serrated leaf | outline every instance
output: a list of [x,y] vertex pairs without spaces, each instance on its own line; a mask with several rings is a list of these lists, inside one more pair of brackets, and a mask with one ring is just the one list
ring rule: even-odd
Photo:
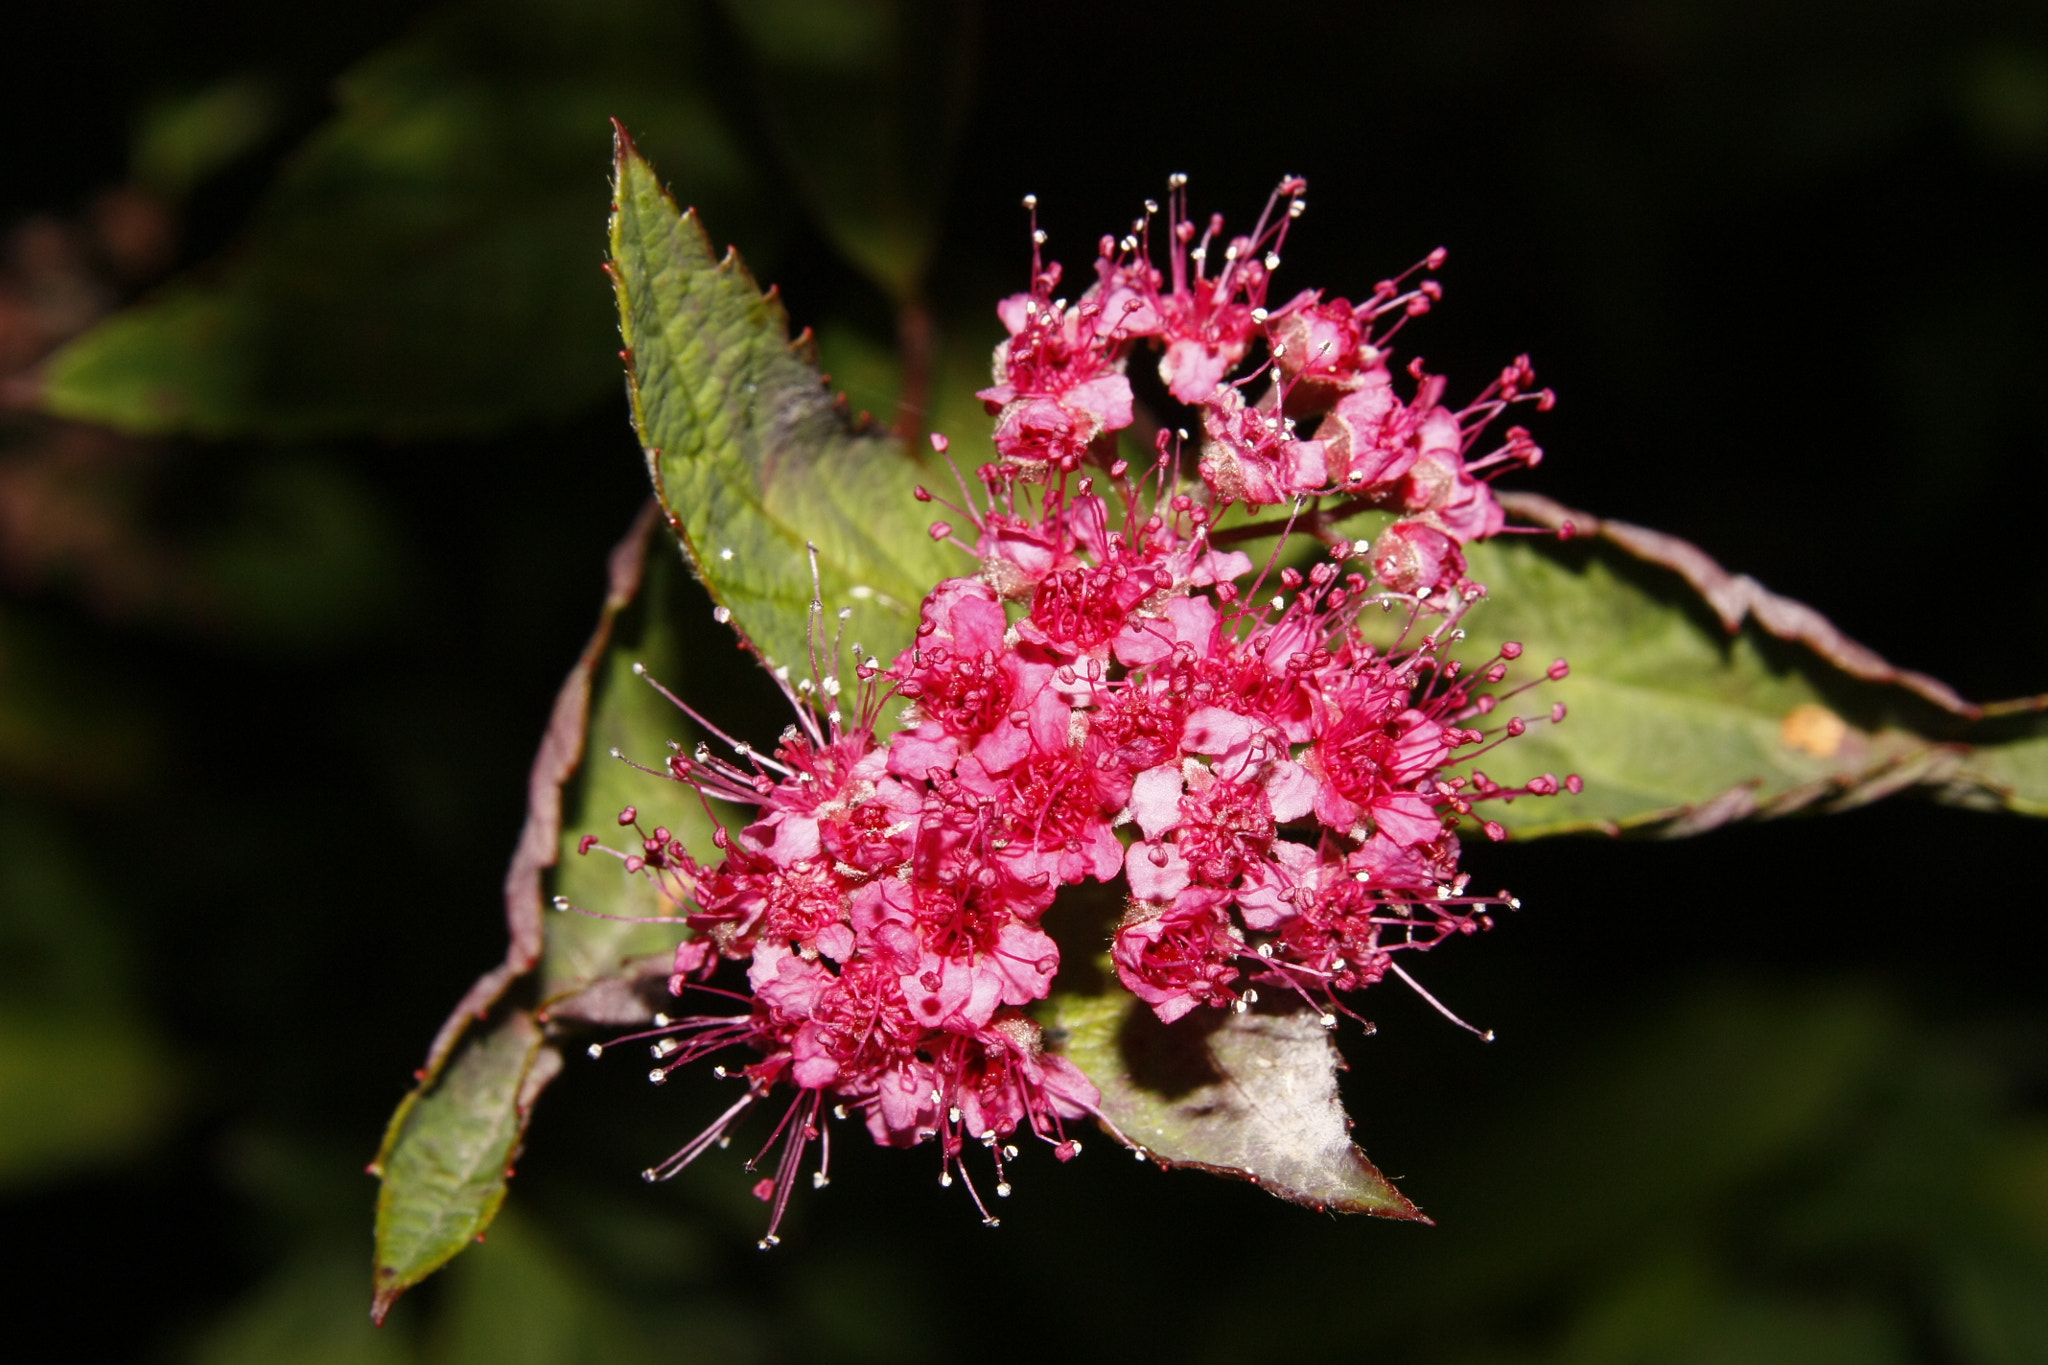
[[1057,995],[1047,1004],[1048,1039],[1093,1080],[1102,1093],[1101,1112],[1120,1138],[1165,1167],[1191,1167],[1254,1182],[1281,1198],[1318,1209],[1428,1222],[1350,1139],[1351,1124],[1338,1096],[1337,1075],[1343,1064],[1328,1031],[1306,1010],[1238,1014],[1204,1010],[1168,1026],[1127,993],[1115,990],[1097,996]]
[[337,111],[283,166],[234,253],[100,324],[53,355],[43,372],[42,403],[51,413],[135,431],[292,438],[366,432],[399,437],[480,433],[575,413],[604,398],[617,382],[609,312],[591,260],[590,171],[613,113],[629,117],[694,196],[765,242],[776,210],[699,79],[716,60],[695,9],[647,0],[473,0],[444,9],[340,79]]
[[541,1030],[530,1011],[513,1009],[483,1032],[473,1031],[435,1080],[409,1096],[393,1116],[376,1164],[383,1181],[377,1207],[373,1319],[381,1321],[399,1295],[453,1258],[488,1227],[505,1197],[508,1171],[530,1114],[532,1097],[560,1064],[559,1054],[545,1048]]
[[1524,496],[1510,505],[1552,523],[1571,519],[1579,535],[1568,543],[1509,536],[1467,548],[1472,576],[1488,585],[1488,598],[1465,619],[1477,647],[1514,639],[1526,648],[1515,677],[1535,677],[1554,657],[1568,660],[1571,676],[1524,695],[1516,709],[1534,720],[1562,702],[1568,714],[1562,725],[1540,724],[1481,760],[1487,775],[1511,786],[1543,773],[1581,775],[1584,793],[1493,804],[1484,811],[1520,837],[1579,831],[1694,834],[1734,819],[1845,809],[1918,785],[1951,799],[2048,814],[2048,741],[2035,717],[1988,718],[1935,679],[1897,668],[1835,630],[1819,613],[1718,568],[1704,553],[1671,537],[1592,517]]
[[930,520],[910,491],[930,477],[925,465],[885,433],[857,429],[827,391],[806,337],[790,342],[787,316],[773,290],[763,294],[734,252],[718,259],[694,213],[683,214],[624,135],[620,135],[611,232],[612,266],[629,367],[634,416],[661,501],[705,585],[769,662],[809,673],[812,582],[806,547],[816,545],[828,633],[846,610],[846,638],[887,659],[910,640],[919,601],[936,582],[970,565],[956,549],[938,546],[925,534]]

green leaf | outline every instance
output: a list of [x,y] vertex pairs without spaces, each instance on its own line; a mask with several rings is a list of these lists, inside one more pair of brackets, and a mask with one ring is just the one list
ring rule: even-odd
[[1308,1010],[1236,1014],[1204,1010],[1170,1025],[1160,1024],[1150,1009],[1119,989],[1096,995],[1060,994],[1047,1003],[1048,1039],[1093,1080],[1102,1092],[1101,1113],[1115,1136],[1165,1168],[1190,1167],[1252,1181],[1277,1196],[1316,1209],[1428,1221],[1374,1166],[1350,1139],[1351,1124],[1337,1093],[1337,1073],[1344,1067],[1330,1034]]
[[483,1033],[473,1032],[437,1077],[402,1103],[391,1121],[375,1167],[383,1181],[377,1207],[374,1318],[380,1322],[401,1293],[446,1263],[484,1231],[504,1200],[509,1169],[530,1114],[532,1097],[560,1065],[559,1053],[544,1047],[541,1030],[530,1011],[512,1010]]
[[[628,116],[693,195],[758,242],[773,239],[765,190],[702,88],[702,73],[715,61],[694,8],[646,0],[474,0],[446,9],[339,80],[337,113],[288,159],[231,257],[110,318],[55,354],[44,369],[42,403],[49,412],[135,431],[292,438],[366,432],[398,437],[481,433],[575,413],[617,391],[616,343],[594,256],[591,171],[613,114]],[[227,86],[169,123],[152,122],[142,152],[177,177],[218,123],[246,118]]]
[[1894,667],[1834,629],[1820,614],[1723,570],[1700,551],[1672,537],[1566,510],[1527,495],[1510,499],[1511,510],[1552,524],[1571,519],[1578,534],[1572,541],[1509,536],[1468,547],[1472,576],[1488,585],[1489,597],[1465,619],[1478,653],[1511,639],[1527,651],[1511,677],[1534,677],[1555,657],[1569,661],[1570,677],[1526,693],[1514,710],[1534,720],[1562,702],[1568,710],[1563,724],[1540,723],[1480,761],[1488,776],[1512,786],[1543,773],[1581,775],[1584,793],[1493,804],[1485,813],[1521,837],[1576,831],[1696,833],[1734,819],[1845,809],[1918,785],[1954,801],[2048,814],[2048,730],[2036,715],[1988,717],[1937,680]]
[[[620,136],[611,234],[613,270],[622,329],[628,348],[634,414],[660,499],[702,580],[769,662],[809,672],[812,583],[806,545],[816,545],[827,632],[838,628],[837,613],[847,611],[846,638],[887,659],[910,640],[919,601],[936,582],[969,566],[957,550],[935,544],[911,488],[930,477],[925,465],[885,434],[857,429],[826,390],[806,337],[790,343],[786,314],[774,292],[762,293],[735,253],[718,260],[694,213],[682,214],[632,144]],[[820,670],[836,674],[845,666],[825,660]]]

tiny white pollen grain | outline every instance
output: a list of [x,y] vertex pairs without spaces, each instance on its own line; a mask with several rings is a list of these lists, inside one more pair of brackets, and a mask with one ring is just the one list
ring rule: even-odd
[[720,550],[720,559],[723,561],[731,561],[734,557],[734,550],[730,547],[725,547]]

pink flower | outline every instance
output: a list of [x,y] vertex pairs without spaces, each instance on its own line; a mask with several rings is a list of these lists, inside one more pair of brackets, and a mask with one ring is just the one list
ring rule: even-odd
[[1201,1004],[1221,1004],[1235,998],[1229,986],[1238,976],[1234,961],[1244,944],[1233,934],[1227,913],[1228,892],[1215,888],[1189,888],[1164,907],[1141,902],[1134,905],[1113,940],[1112,956],[1119,979],[1140,999],[1151,1005],[1161,1021],[1171,1023]]

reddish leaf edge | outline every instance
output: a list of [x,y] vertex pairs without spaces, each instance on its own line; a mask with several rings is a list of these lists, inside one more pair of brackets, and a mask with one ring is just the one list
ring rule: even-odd
[[1950,714],[1972,721],[1998,716],[2048,711],[2048,693],[1981,705],[1967,700],[1946,683],[1927,674],[1893,665],[1872,649],[1849,637],[1816,608],[1772,591],[1747,574],[1732,573],[1705,551],[1677,536],[1568,507],[1545,496],[1526,492],[1499,492],[1497,496],[1505,511],[1524,522],[1555,530],[1570,527],[1573,535],[1604,539],[1639,560],[1675,572],[1695,589],[1731,636],[1749,620],[1774,638],[1804,645],[1822,659],[1861,681],[1902,687]]

